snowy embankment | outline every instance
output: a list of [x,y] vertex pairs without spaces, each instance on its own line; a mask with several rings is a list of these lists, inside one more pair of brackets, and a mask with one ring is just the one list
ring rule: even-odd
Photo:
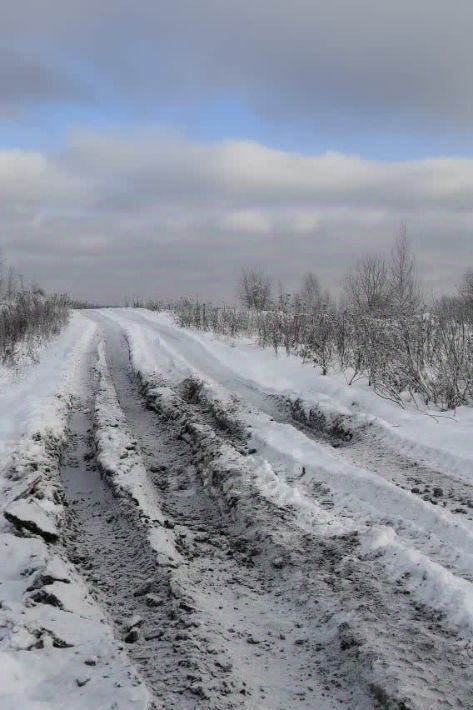
[[[171,315],[164,313],[159,314],[139,309],[139,315],[151,324],[160,324],[161,346],[167,350],[167,366],[198,374],[199,368],[193,355],[200,351],[199,359],[207,379],[212,380],[212,372],[206,366],[206,361],[212,360],[247,384],[300,403],[308,421],[318,415],[327,418],[327,427],[339,424],[355,432],[369,426],[378,429],[386,447],[398,449],[415,460],[444,470],[449,474],[473,482],[473,449],[471,438],[473,427],[473,407],[459,407],[455,411],[441,412],[435,409],[420,411],[410,406],[403,408],[379,396],[363,381],[348,385],[344,375],[334,373],[324,377],[319,367],[303,364],[298,356],[281,354],[277,357],[271,349],[262,349],[247,339],[232,339],[214,334],[179,328]],[[188,340],[184,350],[177,344]],[[221,379],[217,376],[213,383],[215,387]],[[160,362],[166,363],[161,355]]]
[[145,708],[148,704],[147,693],[119,649],[105,617],[72,565],[67,561],[61,541],[64,519],[63,497],[59,476],[60,455],[66,440],[69,411],[79,387],[79,374],[96,334],[96,326],[76,312],[63,333],[42,350],[39,362],[13,381],[3,372],[0,414],[0,505],[3,513],[0,525],[0,705],[2,709],[65,708]]
[[[416,466],[419,461],[458,479],[472,483],[473,449],[471,442],[472,411],[466,408],[456,413],[456,419],[428,417],[425,413],[401,409],[392,403],[384,401],[362,386],[346,386],[339,377],[322,377],[317,370],[294,358],[278,357],[247,342],[229,342],[211,335],[178,329],[169,316],[142,311],[107,311],[108,316],[120,324],[128,338],[133,366],[159,401],[159,406],[172,412],[172,392],[156,385],[163,376],[176,386],[190,376],[204,382],[200,397],[233,410],[248,429],[255,451],[253,456],[245,457],[245,466],[262,494],[274,503],[295,508],[299,525],[308,531],[329,535],[357,532],[360,542],[360,554],[388,579],[408,592],[417,601],[441,613],[446,623],[467,637],[473,629],[473,527],[471,516],[456,516],[432,497],[426,500],[398,484],[394,474],[391,481],[369,465],[359,466],[342,447],[337,448],[310,435],[310,410],[323,415],[322,429],[331,434],[330,420],[355,439],[365,437],[370,446],[367,432],[375,430],[383,448],[391,451],[393,458],[401,452]],[[286,421],[277,421],[260,407],[269,399],[296,402],[307,413],[308,427],[301,429]],[[327,490],[330,503],[328,510],[314,493],[321,485]],[[190,431],[190,436],[199,438],[199,447],[209,446],[199,432]]]

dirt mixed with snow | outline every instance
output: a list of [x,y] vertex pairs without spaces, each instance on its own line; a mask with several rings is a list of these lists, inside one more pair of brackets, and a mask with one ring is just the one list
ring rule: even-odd
[[[5,487],[3,545],[12,547],[1,607],[7,690],[0,690],[0,706],[11,707],[24,697],[23,707],[59,707],[61,692],[71,708],[310,708],[472,708],[473,606],[473,480],[470,475],[473,450],[467,439],[469,412],[460,412],[457,429],[417,413],[397,413],[393,405],[375,403],[362,391],[321,381],[318,391],[308,389],[303,365],[273,360],[244,344],[231,344],[177,328],[168,317],[131,309],[99,310],[77,318],[88,335],[72,357],[75,384],[61,385],[70,395],[68,407],[63,403],[52,448],[41,434],[30,462],[42,461],[39,471],[21,455],[19,482]],[[33,659],[27,672],[22,657]]]

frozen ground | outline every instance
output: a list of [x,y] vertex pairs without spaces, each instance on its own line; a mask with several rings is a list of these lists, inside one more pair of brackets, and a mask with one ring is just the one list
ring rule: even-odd
[[0,647],[7,661],[1,663],[0,707],[57,708],[67,696],[67,708],[274,708],[472,708],[473,608],[473,416],[467,407],[448,417],[402,410],[359,385],[348,387],[341,377],[324,377],[298,360],[264,351],[247,342],[232,342],[176,327],[170,317],[140,310],[120,309],[85,312],[43,355],[42,362],[19,382],[2,386],[12,417],[0,413],[5,519],[1,537],[7,563],[1,565]]

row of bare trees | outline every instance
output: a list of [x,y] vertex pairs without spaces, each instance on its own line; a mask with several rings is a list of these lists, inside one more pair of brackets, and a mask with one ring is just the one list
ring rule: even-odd
[[213,331],[232,336],[243,334],[256,337],[261,346],[296,354],[320,367],[323,374],[333,371],[344,371],[348,383],[364,378],[377,393],[404,406],[407,401],[416,404],[436,405],[446,410],[473,401],[473,270],[465,272],[456,296],[441,299],[426,305],[406,231],[402,229],[387,257],[363,256],[349,272],[344,281],[342,295],[337,304],[313,273],[306,274],[297,293],[288,294],[280,287],[276,290],[270,277],[260,268],[244,269],[239,280],[239,292],[242,308],[222,307],[185,299],[172,306],[182,326]]
[[[404,226],[392,247],[388,260],[382,257],[370,255],[362,257],[345,277],[341,302],[342,307],[374,316],[396,315],[409,316],[419,312],[423,305],[423,297],[417,273],[415,259],[410,247]],[[319,280],[313,272],[305,273],[300,290],[291,295],[285,293],[279,284],[278,295],[274,296],[273,280],[260,268],[251,267],[242,270],[239,282],[239,299],[244,308],[260,311],[291,306],[294,311],[309,312],[332,309],[333,305],[330,293],[322,288]],[[473,271],[471,278],[472,302],[473,300]]]

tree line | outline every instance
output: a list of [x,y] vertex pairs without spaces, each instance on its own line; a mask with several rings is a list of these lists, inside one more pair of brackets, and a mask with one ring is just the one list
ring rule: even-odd
[[[296,293],[288,293],[260,267],[243,268],[238,281],[238,291],[241,307],[218,306],[189,299],[165,305],[174,311],[181,325],[233,336],[246,335],[255,337],[260,345],[298,355],[320,367],[322,374],[343,371],[349,384],[363,378],[378,394],[404,406],[409,402],[417,406],[434,404],[445,410],[473,402],[473,269],[464,273],[455,295],[432,300],[427,304],[405,228],[402,228],[386,257],[370,255],[361,257],[345,276],[341,297],[337,300],[323,288],[314,272],[307,272]],[[147,307],[162,308],[163,304],[155,303]]]

